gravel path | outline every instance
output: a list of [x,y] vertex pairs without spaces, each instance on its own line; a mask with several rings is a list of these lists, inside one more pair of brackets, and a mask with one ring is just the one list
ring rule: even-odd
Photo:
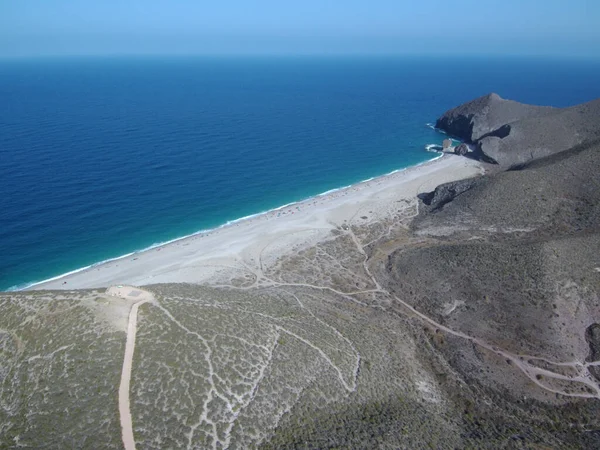
[[137,301],[132,306],[129,315],[126,343],[120,384],[119,389],[119,410],[122,433],[122,438],[125,450],[135,450],[135,442],[133,434],[132,418],[130,408],[130,384],[137,327],[137,318],[139,307],[145,303],[154,301],[154,297],[150,292],[130,286],[112,286],[107,290],[107,294],[130,300]]

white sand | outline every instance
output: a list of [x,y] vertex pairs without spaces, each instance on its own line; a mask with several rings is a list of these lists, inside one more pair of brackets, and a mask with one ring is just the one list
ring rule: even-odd
[[[283,254],[313,243],[328,236],[334,227],[354,221],[364,222],[389,216],[391,211],[397,210],[402,199],[414,200],[418,193],[432,191],[438,184],[483,174],[483,169],[478,162],[453,155],[445,155],[435,161],[358,184],[336,192],[304,201],[284,209],[263,214],[202,235],[195,235],[166,245],[110,262],[58,279],[33,286],[32,289],[64,289],[105,287],[116,284],[143,286],[148,284],[178,282],[202,283],[207,282],[217,283],[222,277],[250,267],[263,271],[258,265],[271,264]],[[359,219],[365,216],[369,219]]]

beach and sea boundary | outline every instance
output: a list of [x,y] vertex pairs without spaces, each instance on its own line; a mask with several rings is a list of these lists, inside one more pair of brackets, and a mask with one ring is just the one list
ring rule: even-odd
[[398,170],[348,186],[332,190],[298,202],[287,204],[271,210],[234,220],[212,230],[205,230],[86,267],[26,286],[20,289],[71,289],[104,287],[117,283],[139,285],[174,282],[208,283],[216,281],[219,273],[239,270],[240,265],[253,265],[258,259],[274,261],[291,249],[304,247],[327,237],[332,230],[346,223],[358,220],[365,223],[390,214],[396,207],[397,202],[416,202],[416,194],[434,189],[439,184],[482,174],[483,170],[479,162],[452,155],[441,155],[424,163]]
[[[0,248],[5,256],[0,263],[0,290],[23,290],[37,283],[119,259],[134,258],[141,252],[193,234],[201,234],[235,220],[398,169],[420,163],[435,156],[423,150],[428,143],[442,144],[432,119],[450,107],[494,88],[509,98],[566,108],[597,95],[597,65],[497,58],[482,63],[477,59],[461,59],[461,77],[446,77],[442,86],[438,78],[451,60],[335,58],[259,60],[234,58],[223,60],[184,58],[178,61],[117,59],[108,64],[101,58],[67,61],[59,59],[44,61],[4,61],[2,75],[6,105],[1,126],[4,137],[1,188],[2,229],[0,233]],[[49,116],[46,107],[59,99],[61,107]],[[236,82],[241,73],[253,74],[243,83]],[[212,92],[210,97],[189,92]],[[562,79],[574,80],[567,87]],[[561,76],[546,77],[550,71]]]

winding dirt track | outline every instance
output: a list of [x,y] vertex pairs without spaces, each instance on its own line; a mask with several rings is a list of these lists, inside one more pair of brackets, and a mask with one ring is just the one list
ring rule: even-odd
[[[394,300],[397,304],[402,306],[409,314],[448,334],[464,339],[512,362],[530,380],[544,390],[569,397],[596,399],[600,399],[600,384],[588,369],[594,366],[600,366],[600,362],[572,361],[554,361],[541,357],[530,355],[515,354],[475,337],[450,328],[437,322],[433,319],[418,311],[411,305],[382,287],[370,269],[370,258],[364,249],[370,244],[384,238],[390,234],[390,230],[383,233],[380,237],[365,245],[362,244],[351,228],[346,228],[343,233],[349,236],[355,245],[357,250],[363,257],[363,268],[372,284],[372,288],[367,290],[352,292],[343,292],[327,286],[323,286],[306,283],[283,283],[268,278],[263,271],[259,256],[258,268],[245,267],[254,274],[255,280],[262,280],[262,287],[302,287],[328,291],[365,306],[371,306],[354,298],[356,294],[371,292],[378,292]],[[545,379],[552,379],[562,381],[580,383],[589,388],[589,392],[554,388],[543,381]],[[564,375],[549,368],[542,368],[535,365],[530,361],[545,361],[548,365],[559,367],[572,367],[577,373],[572,375]],[[218,285],[232,289],[246,290],[259,287],[256,281],[253,286],[242,288],[231,285]],[[418,203],[416,203],[416,216],[418,213]],[[372,306],[376,308],[382,308],[379,306]]]
[[137,328],[137,318],[139,307],[145,303],[154,301],[153,294],[135,287],[127,286],[113,287],[107,289],[107,294],[130,300],[138,300],[132,306],[129,315],[126,342],[118,398],[120,419],[122,431],[122,438],[125,450],[135,450],[135,442],[133,434],[132,418],[130,408],[130,384],[132,368],[132,362],[134,353]]

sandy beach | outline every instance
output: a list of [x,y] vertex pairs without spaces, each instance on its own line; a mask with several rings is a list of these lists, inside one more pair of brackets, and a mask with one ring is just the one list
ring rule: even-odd
[[138,286],[159,283],[177,283],[181,282],[218,284],[220,278],[259,264],[271,264],[286,253],[298,250],[326,238],[335,227],[354,222],[365,223],[386,217],[399,208],[401,203],[416,202],[417,193],[432,191],[438,184],[483,174],[483,169],[479,162],[452,155],[445,155],[435,160],[310,199],[219,228],[207,233],[194,235],[146,251],[94,266],[76,273],[34,285],[29,289],[72,289],[105,287],[115,284],[126,284]]

